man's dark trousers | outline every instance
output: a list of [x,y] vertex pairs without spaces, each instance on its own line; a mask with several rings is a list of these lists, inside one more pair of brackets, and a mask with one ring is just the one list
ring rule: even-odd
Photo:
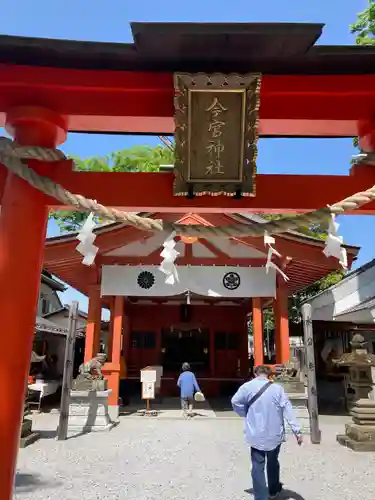
[[[252,476],[254,495],[254,500],[268,500],[269,496],[275,496],[281,491],[282,487],[280,480],[280,474],[279,455],[281,444],[278,447],[270,451],[264,451],[251,448]],[[268,488],[266,483],[265,470],[267,472]]]

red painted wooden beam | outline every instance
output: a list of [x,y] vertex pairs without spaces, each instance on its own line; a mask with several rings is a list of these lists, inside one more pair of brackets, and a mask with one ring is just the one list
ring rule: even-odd
[[[371,167],[355,167],[355,175],[347,176],[257,174],[257,193],[255,198],[245,197],[239,200],[228,197],[202,196],[191,199],[173,196],[173,173],[130,173],[72,172],[67,161],[63,169],[59,164],[51,173],[50,177],[72,192],[81,194],[89,198],[97,200],[104,205],[121,208],[126,211],[140,212],[207,213],[269,212],[280,213],[302,212],[317,209],[339,201],[357,192],[363,191],[375,184],[375,169]],[[352,213],[361,214],[373,214],[375,210],[375,201]],[[4,188],[6,171],[5,167],[0,164],[0,199]],[[52,198],[48,198],[48,203],[51,209],[61,208],[61,204]],[[30,162],[31,166],[36,166],[36,162]],[[64,209],[74,209],[74,207],[64,207]]]
[[[49,108],[67,117],[70,131],[172,134],[174,130],[173,113],[173,75],[169,73],[146,73],[121,71],[79,70],[8,65],[0,65],[0,126],[4,124],[4,115],[12,107],[22,105],[35,105]],[[371,118],[375,111],[375,75],[292,76],[264,75],[261,88],[260,134],[264,136],[357,136],[359,121]]]

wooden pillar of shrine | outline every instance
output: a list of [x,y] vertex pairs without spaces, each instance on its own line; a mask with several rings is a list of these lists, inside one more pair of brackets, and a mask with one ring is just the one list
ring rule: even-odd
[[263,335],[263,322],[262,303],[261,298],[252,298],[252,316],[253,338],[254,360],[254,365],[255,367],[264,363],[264,358]]
[[113,335],[114,315],[114,310],[115,298],[113,297],[111,298],[110,309],[110,316],[108,334],[106,346],[107,358],[108,362],[109,361],[111,360],[113,343]]
[[[1,389],[0,394],[0,439],[2,454],[0,470],[0,500],[11,500],[14,482],[15,466],[18,452],[26,382],[28,374],[34,333],[48,215],[47,201],[44,194],[13,173],[8,172],[1,202],[0,229],[0,279],[1,285],[0,313],[2,333],[7,337],[3,358],[0,364]],[[65,123],[59,115],[44,109],[27,107],[11,110],[6,116],[6,129],[20,145],[54,147],[64,141],[66,136]],[[58,163],[28,162],[40,174],[48,176],[55,169],[59,168]]]
[[215,376],[216,371],[215,366],[215,334],[214,330],[211,326],[210,328],[209,335],[209,357],[210,375],[213,379]]
[[101,322],[101,308],[100,285],[91,285],[89,289],[88,300],[88,315],[86,327],[85,348],[85,352],[84,361],[87,362],[91,360],[99,352],[100,344]]
[[161,354],[162,346],[162,328],[158,328],[156,332],[156,344],[155,346],[157,358],[156,356],[156,364],[162,364],[162,358]]
[[111,358],[111,362],[106,365],[103,370],[108,380],[108,388],[112,391],[108,400],[109,405],[114,406],[118,406],[119,396],[120,370],[120,362],[122,343],[123,320],[124,310],[124,296],[117,296],[114,298],[113,317],[113,334]]
[[275,329],[275,338],[276,360],[276,364],[284,364],[288,362],[290,358],[289,333],[288,303],[288,297],[286,288],[280,284],[277,289],[276,299],[273,300],[273,306]]
[[125,304],[124,300],[124,305],[123,326],[122,350],[125,363],[125,378],[127,378],[129,369],[130,350],[131,344],[130,346],[131,338],[131,320],[129,307],[129,303]]
[[247,317],[244,326],[243,331],[240,332],[240,374],[241,378],[247,378],[249,374],[249,335]]

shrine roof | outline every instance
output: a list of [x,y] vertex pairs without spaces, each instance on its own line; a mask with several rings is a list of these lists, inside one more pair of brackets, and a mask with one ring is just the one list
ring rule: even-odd
[[[65,305],[60,308],[48,313],[44,315],[43,314],[43,318],[50,318],[58,314],[62,313],[66,313],[67,318],[68,317],[70,312],[70,307],[69,305]],[[77,316],[83,319],[87,319],[88,316],[87,313],[79,309],[78,308]]]
[[45,270],[43,268],[41,276],[41,282],[44,283],[49,286],[52,290],[57,291],[64,292],[66,288],[63,284],[53,278],[53,276]]
[[344,312],[337,315],[338,319],[341,316],[351,313],[361,311],[365,309],[374,309],[375,307],[375,297],[373,296],[368,299],[367,299],[362,302],[361,303],[349,308],[345,311]]
[[43,317],[36,317],[35,328],[36,332],[47,333],[51,333],[59,335],[66,335],[67,333],[67,329],[62,327],[51,321]]
[[[343,279],[326,289],[321,291],[312,297],[305,299],[301,304],[311,303],[317,299],[327,295],[331,292],[333,292],[341,288],[354,279],[361,279],[361,275],[366,275],[366,273],[372,272],[375,268],[375,259],[372,260],[355,269],[354,269],[347,273]],[[373,279],[371,276],[370,283]]]
[[266,74],[362,74],[374,72],[373,65],[375,47],[357,46],[335,46],[315,45],[322,33],[324,24],[300,23],[138,23],[130,23],[134,43],[119,43],[93,42],[0,35],[0,63],[80,69],[126,70],[130,71],[245,72],[260,72]]
[[[52,334],[56,335],[67,336],[68,332],[68,329],[61,326],[57,324],[43,316],[43,317],[36,316],[35,327],[36,338],[37,340],[40,334]],[[81,327],[78,327],[76,333],[77,338],[81,338],[85,336],[85,329]]]
[[313,321],[333,322],[360,325],[367,325],[372,328],[374,327],[375,309],[375,258],[362,266],[346,274],[342,280],[317,294],[305,300],[303,304],[311,304],[311,313]]
[[[100,283],[101,265],[159,265],[161,261],[160,253],[167,233],[148,233],[120,223],[102,224],[95,231],[97,236],[95,243],[99,248],[95,266],[89,267],[82,265],[82,257],[76,250],[78,243],[77,232],[50,238],[46,241],[44,266],[47,270],[86,295],[90,283]],[[180,254],[176,265],[188,265],[256,267],[264,266],[267,258],[267,250],[264,246],[262,238],[254,237],[225,239],[216,237],[208,239],[200,238],[192,244],[181,240],[177,242],[176,249]],[[286,266],[284,270],[289,278],[288,287],[290,293],[300,290],[331,272],[340,269],[338,261],[332,258],[326,258],[323,253],[324,241],[291,231],[276,236],[275,248],[279,251]],[[183,217],[179,214],[142,214],[154,218],[162,218],[169,221],[190,224],[222,225],[239,224],[260,224],[263,219],[255,214],[238,214],[234,215],[218,214],[206,214],[202,216],[195,214],[187,214]],[[359,252],[359,247],[347,246],[349,267]]]

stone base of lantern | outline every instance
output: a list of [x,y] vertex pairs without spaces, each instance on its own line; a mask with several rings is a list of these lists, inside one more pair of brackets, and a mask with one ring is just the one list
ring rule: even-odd
[[366,399],[358,400],[351,411],[353,423],[346,425],[345,434],[337,436],[337,440],[340,444],[353,450],[362,452],[375,451],[375,401]]
[[72,437],[73,435],[89,433],[90,432],[107,431],[113,428],[116,424],[110,418],[108,406],[108,400],[111,390],[99,391],[79,391],[73,390],[71,393],[71,401],[69,406],[68,427],[68,437]]
[[38,440],[40,436],[39,435],[38,433],[32,431],[32,421],[26,418],[22,422],[21,426],[21,430],[20,447],[24,448]]

